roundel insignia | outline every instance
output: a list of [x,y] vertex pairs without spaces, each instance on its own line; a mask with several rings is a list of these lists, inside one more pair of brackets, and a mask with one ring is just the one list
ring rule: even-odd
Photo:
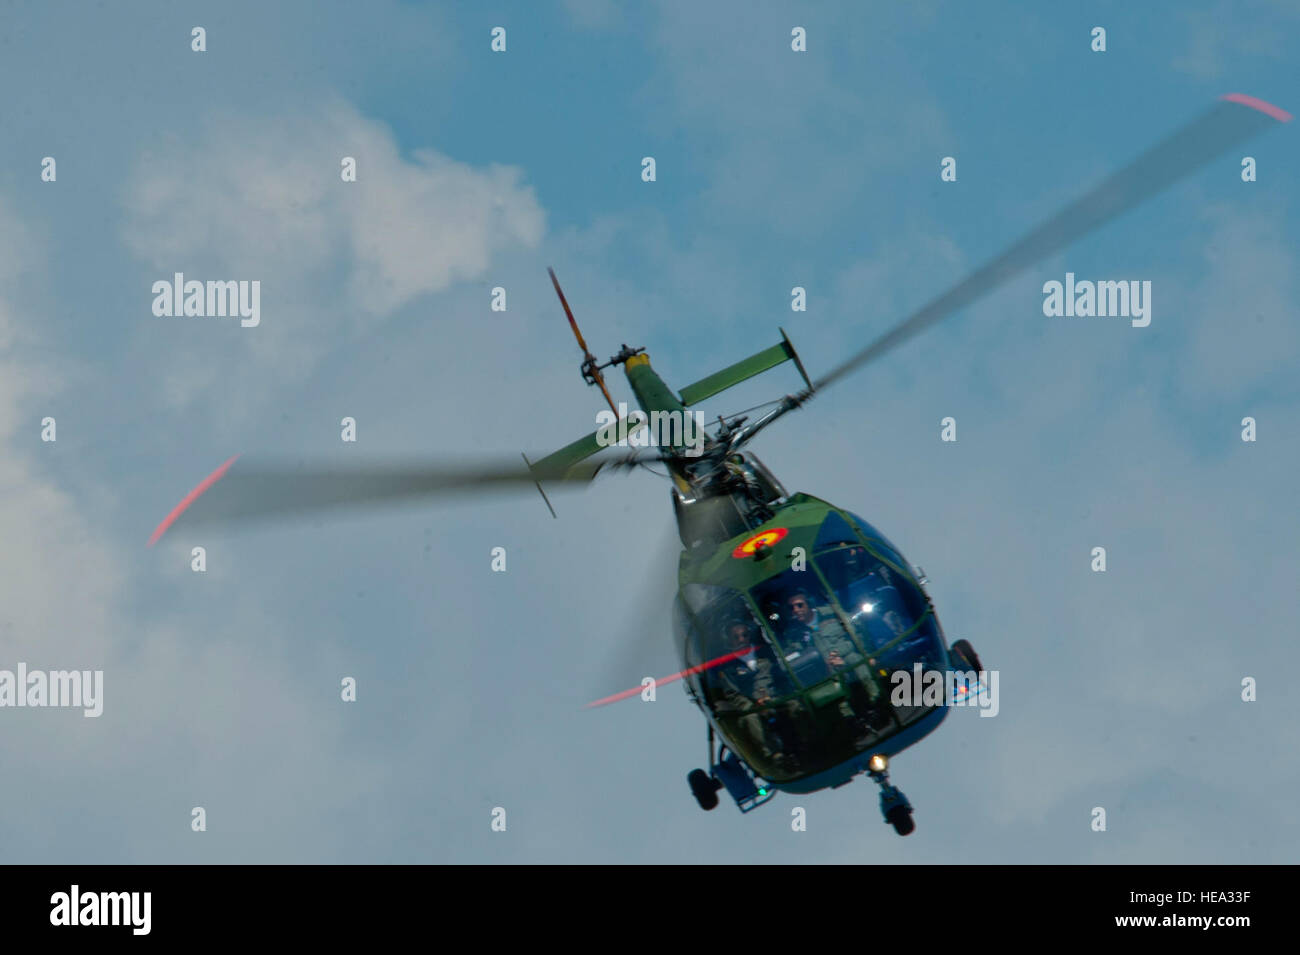
[[740,559],[752,557],[760,546],[772,547],[789,533],[786,528],[773,528],[755,535],[745,540],[733,550],[732,557]]

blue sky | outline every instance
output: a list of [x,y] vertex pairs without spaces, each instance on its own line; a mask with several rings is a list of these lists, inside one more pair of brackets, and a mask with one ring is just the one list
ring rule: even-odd
[[[1243,184],[1232,153],[831,390],[763,435],[754,448],[787,484],[866,515],[926,570],[948,638],[967,637],[1001,676],[998,718],[956,712],[932,739],[898,758],[894,778],[916,805],[918,832],[901,841],[880,823],[872,785],[777,800],[756,814],[698,811],[683,781],[704,755],[704,723],[680,692],[585,713],[635,647],[669,639],[661,541],[672,534],[666,487],[643,474],[556,496],[557,522],[534,496],[463,500],[143,542],[171,505],[222,460],[242,450],[326,458],[544,453],[594,428],[598,407],[544,270],[553,264],[596,354],[640,344],[677,388],[790,333],[815,377],[1225,93],[1246,92],[1296,112],[1300,10],[1288,3],[1023,4],[619,4],[574,0],[531,4],[221,4],[56,13],[35,3],[13,9],[0,63],[7,90],[0,187],[0,667],[104,668],[105,714],[0,709],[0,843],[11,861],[1294,862],[1297,722],[1284,672],[1296,631],[1298,410],[1296,123],[1251,141],[1259,181]],[[151,284],[174,274],[262,281],[262,325],[153,317]],[[1153,323],[1044,317],[1041,284],[1065,275],[1153,282]],[[785,367],[709,403],[709,414],[738,410],[798,387]],[[358,419],[357,444],[338,442],[342,416]],[[208,548],[208,573],[189,572],[193,545]],[[358,157],[358,183],[339,181],[344,155]],[[941,157],[957,157],[958,182],[939,181]],[[793,285],[808,288],[808,312],[789,311]],[[489,289],[507,288],[508,312],[489,311]],[[939,442],[942,417],[958,419],[958,442]],[[490,572],[491,547],[507,547],[507,573]],[[491,27],[507,28],[507,53],[489,51]],[[1107,573],[1088,569],[1093,546],[1108,548]],[[791,27],[807,28],[808,52],[790,51]],[[43,416],[57,417],[58,442],[39,440]],[[339,701],[342,677],[357,678],[357,703]],[[1240,702],[1242,678],[1259,680],[1258,702]],[[1259,441],[1240,441],[1242,417],[1258,419]],[[39,180],[41,157],[57,158],[57,182]],[[507,832],[489,830],[491,807],[507,808]],[[194,25],[207,28],[207,53],[189,49]],[[190,831],[191,807],[207,809],[207,832]],[[1107,808],[1108,832],[1088,828],[1094,806]],[[791,832],[792,807],[807,809],[808,831]],[[1107,28],[1107,52],[1088,48],[1096,25]],[[656,157],[658,181],[640,181],[645,155]]]

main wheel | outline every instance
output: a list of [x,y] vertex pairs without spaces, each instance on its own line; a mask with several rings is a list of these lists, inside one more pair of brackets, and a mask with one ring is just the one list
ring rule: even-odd
[[915,824],[912,818],[912,811],[908,806],[900,805],[892,808],[886,815],[886,819],[894,828],[897,834],[904,836],[915,830]]
[[708,811],[717,807],[719,803],[718,791],[721,787],[721,782],[712,778],[708,773],[701,769],[695,769],[688,774],[687,780],[692,793],[703,810]]
[[964,639],[960,639],[953,643],[949,649],[951,658],[954,664],[961,666],[963,670],[982,671],[981,661],[970,642]]

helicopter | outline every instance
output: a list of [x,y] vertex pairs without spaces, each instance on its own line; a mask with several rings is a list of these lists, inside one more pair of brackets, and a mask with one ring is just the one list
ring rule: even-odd
[[[579,374],[608,402],[620,435],[636,433],[652,419],[685,421],[697,404],[790,361],[806,387],[776,400],[753,421],[745,414],[722,416],[693,443],[680,428],[630,452],[613,451],[607,426],[537,460],[450,466],[436,462],[374,464],[358,467],[247,464],[231,457],[190,492],[155,528],[148,542],[153,546],[176,522],[211,523],[444,493],[535,488],[554,517],[546,486],[586,485],[599,474],[633,470],[655,462],[665,467],[680,545],[672,624],[681,670],[650,685],[680,681],[707,723],[708,767],[690,770],[686,783],[701,809],[716,809],[723,788],[744,814],[784,792],[800,794],[841,786],[864,773],[878,785],[881,816],[900,836],[914,832],[913,806],[889,778],[890,759],[934,732],[946,717],[953,698],[901,698],[895,691],[907,675],[943,671],[963,676],[965,698],[987,694],[984,666],[968,639],[948,643],[925,585],[928,581],[876,527],[850,510],[803,492],[790,493],[747,446],[763,430],[825,390],[1271,125],[1291,120],[1290,114],[1256,97],[1230,93],[825,374],[813,380],[784,330],[780,341],[675,392],[655,371],[644,348],[626,346],[602,364],[589,349],[553,270],[547,270],[583,357]],[[641,411],[616,407],[603,373],[620,366]],[[603,705],[641,693],[638,686],[587,705]]]

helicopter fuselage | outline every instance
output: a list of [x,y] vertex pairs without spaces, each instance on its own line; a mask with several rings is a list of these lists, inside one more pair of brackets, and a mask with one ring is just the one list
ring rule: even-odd
[[[948,668],[948,646],[921,578],[888,539],[864,519],[809,494],[789,494],[754,455],[725,447],[725,432],[711,438],[711,452],[695,460],[667,459],[674,481],[672,498],[682,545],[674,614],[675,640],[689,697],[701,708],[712,730],[767,791],[807,792],[843,784],[864,770],[872,756],[892,756],[932,733],[947,715],[947,707],[898,697],[895,674]],[[641,353],[626,359],[626,377],[645,413],[686,410],[650,366],[648,357]]]
[[915,673],[949,669],[948,647],[933,606],[915,571],[881,533],[860,517],[805,493],[769,502],[770,519],[723,542],[699,541],[683,550],[679,560],[679,589],[674,612],[675,637],[689,694],[729,749],[773,788],[802,793],[841,784],[863,770],[872,755],[892,756],[934,731],[947,715],[947,701],[922,700],[899,692]]

